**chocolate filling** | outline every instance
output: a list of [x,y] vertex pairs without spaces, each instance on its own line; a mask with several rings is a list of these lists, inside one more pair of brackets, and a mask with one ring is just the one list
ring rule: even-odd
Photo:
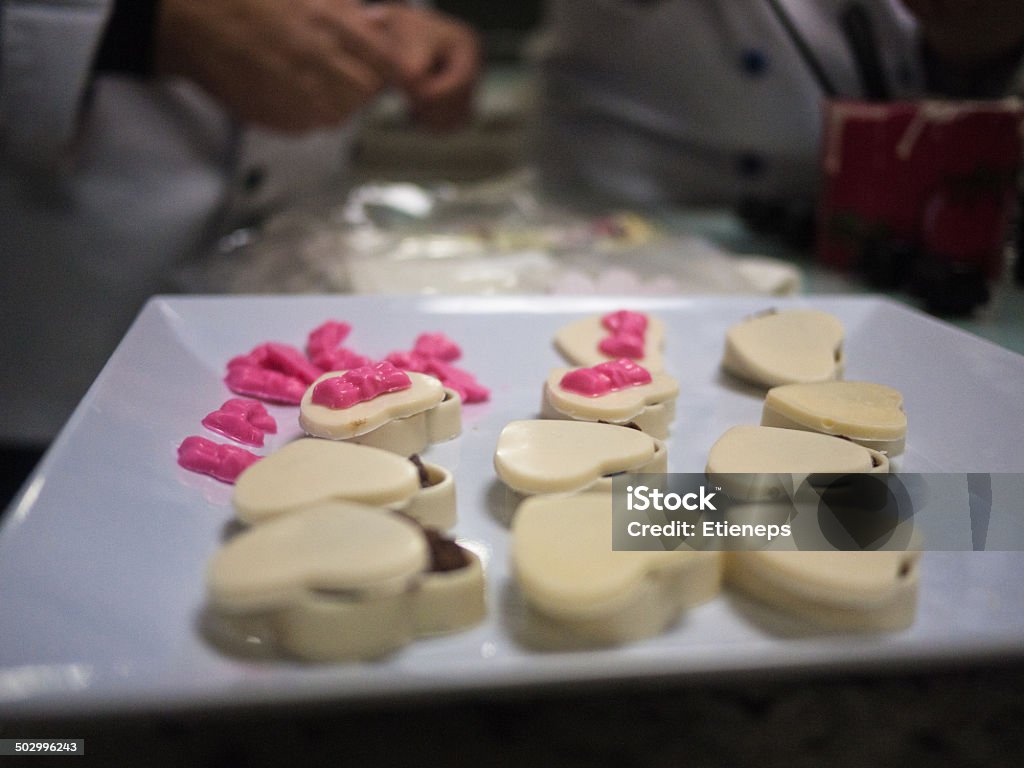
[[428,471],[418,454],[414,454],[408,458],[417,469],[420,487],[423,488],[429,487],[431,484]]
[[438,531],[431,529],[424,529],[425,534],[430,552],[431,561],[430,572],[445,572],[457,570],[468,566],[469,560],[464,550],[453,540],[445,537]]

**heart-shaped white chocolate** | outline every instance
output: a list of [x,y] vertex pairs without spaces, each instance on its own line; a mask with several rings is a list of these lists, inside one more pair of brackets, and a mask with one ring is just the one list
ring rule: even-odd
[[[602,340],[608,337],[611,331],[603,325],[603,316],[595,315],[583,318],[560,328],[556,333],[554,339],[555,347],[570,364],[578,366],[589,366],[615,359],[623,355],[606,354],[599,349]],[[656,317],[647,314],[647,326],[644,336],[644,351],[642,356],[633,358],[638,363],[653,373],[664,368],[662,352],[665,336],[664,323]]]
[[775,498],[796,488],[806,476],[814,474],[837,475],[856,473],[880,473],[889,471],[889,462],[885,455],[843,439],[806,431],[761,426],[741,425],[729,429],[710,449],[706,469],[707,474],[733,498],[751,500]]
[[812,621],[818,625],[843,629],[866,630],[895,630],[905,628],[913,621],[918,581],[919,551],[830,552],[757,551],[729,553],[726,559],[726,573],[729,583],[767,604]]
[[[418,469],[411,461],[388,451],[349,443],[305,437],[288,444],[253,465],[237,479],[232,500],[239,520],[256,525],[277,516],[332,500],[349,501],[406,511],[419,520],[413,500],[422,493]],[[454,491],[447,503],[450,508],[444,516],[453,519],[440,527],[447,527],[454,522]],[[420,521],[433,524],[437,521]]]
[[584,493],[571,496],[533,496],[519,506],[512,527],[512,562],[519,587],[527,602],[542,614],[601,639],[629,639],[662,630],[684,608],[710,598],[718,589],[721,553],[684,551],[612,551],[612,494]]
[[650,383],[636,386],[631,386],[599,396],[589,396],[564,389],[560,384],[564,376],[572,369],[556,368],[549,375],[545,383],[542,405],[542,414],[549,418],[566,418],[592,422],[603,421],[618,424],[626,424],[633,422],[644,431],[659,439],[666,438],[675,415],[675,401],[679,392],[679,385],[673,377],[663,372],[653,372]]
[[228,613],[243,613],[271,610],[294,604],[309,592],[345,593],[359,597],[382,597],[406,592],[429,565],[429,550],[421,528],[412,521],[392,512],[349,502],[330,502],[271,520],[235,536],[213,557],[208,570],[209,598],[215,607]]
[[[428,542],[432,534],[404,516],[389,511],[347,502],[332,502],[282,516],[237,535],[216,553],[208,569],[208,636],[237,653],[254,635],[272,656],[281,652],[306,659],[331,661],[375,658],[396,650],[420,635],[445,634],[481,621],[485,611],[483,565],[474,554],[441,536],[433,546]],[[455,547],[461,561],[456,561],[450,547]]]
[[884,452],[891,456],[902,452],[908,426],[901,393],[892,387],[868,382],[833,381],[808,384],[792,384],[775,387],[767,392],[762,414],[762,425],[808,430],[843,437],[862,445]]
[[722,367],[735,376],[768,387],[791,383],[801,383],[833,380],[841,377],[844,363],[842,349],[844,331],[841,322],[831,314],[817,310],[795,309],[755,316],[744,320],[731,327],[727,332]]
[[661,442],[638,430],[609,424],[561,420],[522,420],[508,423],[499,436],[494,458],[495,470],[504,483],[514,490],[525,495],[574,492],[590,488],[603,481],[605,486],[600,490],[611,490],[608,475],[621,472],[666,472],[667,452]]
[[337,440],[346,440],[367,434],[394,420],[407,418],[428,410],[440,404],[445,397],[444,387],[436,377],[407,371],[411,384],[409,388],[380,395],[370,400],[358,403],[347,408],[330,408],[313,402],[313,391],[318,384],[326,379],[339,376],[341,372],[331,372],[320,377],[306,391],[300,404],[299,422],[307,434]]

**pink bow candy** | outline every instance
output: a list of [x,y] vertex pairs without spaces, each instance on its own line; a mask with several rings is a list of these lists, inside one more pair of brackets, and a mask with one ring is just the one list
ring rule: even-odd
[[315,385],[312,395],[312,403],[334,409],[345,409],[358,403],[371,400],[381,395],[410,388],[412,384],[408,375],[389,362],[386,361],[350,370],[341,375],[328,377]]
[[225,381],[229,389],[238,394],[256,397],[267,401],[294,405],[300,403],[308,385],[300,379],[276,371],[253,366],[240,365],[229,368]]
[[462,352],[458,345],[444,334],[439,332],[419,334],[412,350],[393,352],[386,356],[386,360],[405,370],[431,375],[439,379],[444,386],[456,392],[464,404],[483,402],[489,399],[490,393],[489,389],[480,384],[473,374],[450,363],[461,357]]
[[413,352],[428,358],[445,362],[452,362],[460,358],[462,353],[460,347],[442,332],[420,334],[415,340]]
[[202,421],[203,426],[238,442],[254,446],[263,446],[266,433],[274,434],[277,430],[276,422],[261,403],[253,400],[235,398],[227,401],[217,410],[209,413]]
[[463,404],[483,402],[489,399],[490,391],[478,382],[472,373],[439,359],[421,355],[414,350],[405,352],[392,352],[387,357],[387,361],[402,369],[432,376],[440,380],[443,385],[457,393]]
[[598,364],[592,367],[572,370],[565,374],[559,384],[563,390],[590,397],[596,397],[633,387],[651,383],[652,379],[649,371],[626,357],[617,360]]
[[372,364],[370,359],[340,345],[352,330],[350,324],[340,321],[328,320],[309,333],[306,348],[310,361],[323,372],[358,368]]
[[599,341],[598,348],[602,353],[616,357],[640,358],[644,356],[645,335],[648,323],[647,315],[628,310],[619,310],[602,317],[602,325],[612,333]]
[[322,371],[305,358],[301,351],[288,345],[274,342],[267,342],[256,347],[249,354],[237,356],[228,362],[228,373],[224,381],[233,392],[274,402],[293,404],[299,403],[307,387],[321,375]]
[[262,458],[240,447],[224,444],[219,444],[199,436],[190,436],[185,439],[178,448],[178,464],[188,470],[208,475],[226,483],[234,483],[239,475],[248,467]]

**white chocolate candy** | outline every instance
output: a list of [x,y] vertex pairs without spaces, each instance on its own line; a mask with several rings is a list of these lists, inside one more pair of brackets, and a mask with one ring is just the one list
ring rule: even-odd
[[417,466],[410,460],[384,450],[356,444],[313,438],[303,438],[288,444],[248,468],[236,481],[232,499],[238,518],[245,523],[256,524],[332,500],[350,501],[403,511],[425,526],[447,529],[455,524],[455,485],[451,474],[439,466],[422,463],[428,483],[423,487]]
[[731,327],[727,332],[722,367],[735,376],[762,386],[771,387],[782,384],[826,381],[841,378],[844,364],[842,349],[844,330],[839,320],[829,313],[815,310],[796,309],[758,315],[744,320]]
[[[747,551],[727,553],[726,568],[728,582],[767,604],[822,626],[862,630],[897,630],[912,623],[916,604],[918,552],[839,552]],[[888,459],[882,454],[843,439],[817,433],[771,427],[739,426],[728,430],[709,452],[707,475],[735,498],[754,500],[779,498],[794,493],[804,478],[811,474],[834,475],[888,472]],[[762,520],[775,509],[770,503],[761,512]]]
[[612,482],[610,475],[623,472],[667,472],[667,450],[662,442],[638,430],[609,424],[560,420],[522,420],[508,423],[499,436],[494,458],[495,470],[502,481],[516,492],[525,495],[578,492],[583,490],[610,491]]
[[[622,355],[609,355],[599,350],[599,344],[611,333],[603,324],[603,316],[597,315],[583,318],[563,327],[556,332],[554,342],[556,349],[570,364],[578,366],[590,366],[615,359]],[[644,337],[644,354],[632,359],[653,373],[664,368],[662,352],[665,336],[664,323],[658,318],[647,314],[648,323]]]
[[216,555],[209,569],[210,599],[219,610],[242,613],[275,609],[294,603],[299,595],[311,591],[374,597],[403,594],[416,582],[429,563],[429,552],[426,540],[416,524],[395,514],[352,503],[334,502],[305,510],[300,514],[285,516],[248,530],[230,540]]
[[892,387],[866,382],[837,381],[808,384],[792,384],[775,387],[767,392],[762,414],[761,425],[806,430],[843,437],[864,446],[893,456],[902,452],[905,445],[907,422],[901,393]]
[[889,471],[889,462],[885,455],[843,439],[811,432],[771,427],[743,425],[730,428],[709,450],[706,473],[734,499],[759,500],[778,498],[791,493],[808,475],[817,474],[884,473]]
[[728,553],[726,559],[726,577],[729,584],[759,600],[816,625],[843,630],[874,631],[896,631],[910,626],[914,619],[919,578],[918,571],[919,551],[826,552],[760,551]]
[[647,384],[628,387],[594,397],[566,390],[560,384],[562,378],[572,369],[558,368],[552,371],[545,382],[540,415],[546,418],[567,419],[595,422],[600,421],[616,424],[634,424],[644,432],[658,439],[666,439],[675,416],[675,401],[679,392],[679,386],[674,378],[663,372],[652,372],[652,381]]
[[[431,571],[431,552],[424,530],[413,521],[393,512],[351,503],[333,502],[278,518],[239,534],[218,551],[208,567],[208,609],[225,628],[224,635],[254,633],[277,651],[311,660],[341,660],[379,657],[405,645],[419,635],[454,631],[480,620],[483,614],[483,576],[479,561],[467,551],[465,567],[441,572]],[[430,617],[420,600],[444,608]]]
[[456,392],[443,387],[438,379],[424,374],[407,372],[412,384],[409,388],[384,394],[346,408],[330,408],[313,402],[313,389],[323,380],[340,375],[340,371],[323,375],[307,389],[300,404],[299,423],[308,435],[337,440],[346,440],[387,450],[406,456],[421,452],[430,444],[455,438],[461,431],[461,403]]
[[538,634],[551,622],[559,630],[586,644],[622,643],[657,634],[674,622],[686,608],[708,600],[718,592],[721,578],[721,553],[684,551],[612,551],[612,495],[607,493],[584,493],[572,496],[533,496],[519,506],[512,527],[512,565],[521,594],[536,615]]

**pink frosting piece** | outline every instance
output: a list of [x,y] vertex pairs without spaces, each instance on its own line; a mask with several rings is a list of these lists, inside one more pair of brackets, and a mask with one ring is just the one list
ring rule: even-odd
[[434,376],[440,380],[444,386],[455,391],[464,404],[488,401],[491,391],[479,383],[474,375],[467,371],[444,361],[426,356],[414,351],[396,352],[391,353],[386,357],[387,361],[402,369]]
[[259,401],[235,398],[227,401],[219,409],[208,414],[202,421],[204,427],[241,443],[254,446],[263,446],[266,433],[276,433],[277,427],[276,422]]
[[648,323],[648,319],[645,314],[636,312],[631,310],[618,310],[602,317],[602,325],[607,329],[613,333],[625,331],[641,334],[645,333]]
[[616,360],[598,364],[592,367],[572,370],[565,374],[560,382],[561,389],[589,397],[597,397],[636,386],[648,385],[652,380],[651,374],[644,368],[628,358],[624,357]]
[[256,367],[277,372],[304,381],[306,385],[310,384],[318,378],[323,372],[310,362],[299,349],[292,346],[276,342],[267,342],[257,346],[247,354],[235,357],[228,362],[228,368],[241,367]]
[[412,351],[398,351],[390,353],[386,356],[385,360],[391,363],[395,366],[404,370],[420,373],[429,374],[430,358]]
[[644,354],[644,343],[648,320],[646,315],[629,310],[619,310],[602,317],[602,325],[612,333],[598,343],[599,350],[603,353],[615,357],[642,358]]
[[351,326],[345,322],[329,320],[312,331],[308,336],[306,349],[310,360],[321,372],[352,369],[372,364],[371,359],[345,347],[340,346],[351,331]]
[[307,385],[312,383],[324,372],[310,362],[300,350],[292,346],[275,342],[268,342],[261,346],[266,349],[267,358],[264,366],[304,381]]
[[277,434],[277,425],[275,419],[267,411],[263,404],[257,401],[235,398],[224,402],[221,410],[235,411],[244,413],[251,424],[265,433]]
[[234,483],[241,472],[261,458],[251,452],[237,446],[219,444],[199,436],[190,436],[185,439],[178,448],[178,464],[187,470],[209,475],[226,483]]
[[339,347],[329,351],[323,351],[311,360],[324,371],[342,371],[372,365],[373,360],[344,347]]
[[488,401],[490,394],[490,390],[479,383],[474,375],[463,369],[439,360],[430,360],[428,373],[437,377],[444,386],[455,391],[463,403],[474,403]]
[[413,352],[428,358],[445,362],[451,362],[460,358],[462,353],[461,348],[452,340],[440,331],[436,333],[424,333],[418,336],[414,343]]
[[306,351],[311,359],[324,352],[336,349],[347,337],[351,331],[351,325],[342,321],[328,320],[309,333],[307,339]]
[[301,379],[276,371],[250,365],[235,365],[229,367],[225,382],[229,389],[237,394],[260,398],[267,401],[294,405],[299,403],[309,385]]
[[233,392],[274,402],[298,404],[306,388],[324,372],[308,360],[301,351],[294,347],[276,342],[267,342],[256,347],[247,354],[235,357],[228,362],[228,372],[224,382]]
[[410,388],[411,381],[408,375],[389,362],[386,361],[350,370],[340,375],[324,379],[313,388],[312,402],[322,406],[334,409],[348,408],[358,403],[371,400],[381,395]]

